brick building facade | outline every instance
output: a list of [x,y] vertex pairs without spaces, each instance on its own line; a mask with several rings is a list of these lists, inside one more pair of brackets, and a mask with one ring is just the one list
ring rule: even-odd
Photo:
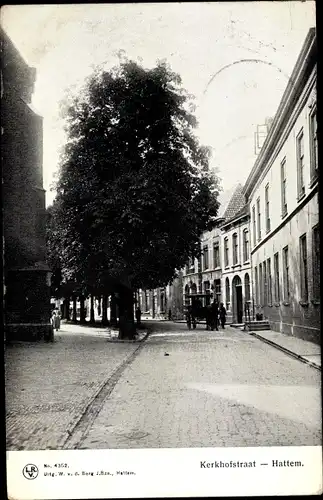
[[43,188],[42,155],[43,128],[42,119],[32,108],[31,101],[36,74],[35,69],[28,66],[3,30],[1,30],[1,45],[2,59],[1,63],[2,147],[2,180],[3,214],[5,322],[6,338],[35,339],[47,337],[50,333],[50,271],[46,262],[45,226],[46,222],[45,193]]

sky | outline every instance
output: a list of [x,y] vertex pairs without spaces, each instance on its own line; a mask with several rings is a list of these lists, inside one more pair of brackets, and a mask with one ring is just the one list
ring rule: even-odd
[[97,64],[104,64],[107,69],[116,64],[118,51],[123,50],[127,56],[148,68],[153,67],[159,59],[166,59],[173,70],[181,75],[183,88],[195,96],[196,114],[199,123],[196,133],[202,143],[212,148],[211,167],[218,173],[223,190],[231,190],[234,185],[245,181],[255,161],[254,136],[257,125],[263,124],[266,118],[274,116],[287,83],[310,27],[315,26],[315,1],[280,0],[264,2],[225,2],[85,4],[23,5],[1,7],[1,24],[28,64],[36,68],[37,76],[32,105],[44,119],[44,185],[47,205],[51,203],[55,193],[50,190],[58,165],[60,149],[64,143],[63,123],[59,115],[60,103],[68,91],[77,92]]

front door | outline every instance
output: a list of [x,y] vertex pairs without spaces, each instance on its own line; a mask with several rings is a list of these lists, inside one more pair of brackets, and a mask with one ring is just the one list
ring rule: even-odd
[[243,319],[243,310],[242,291],[242,286],[236,286],[236,295],[237,317],[237,321],[238,323],[242,323]]

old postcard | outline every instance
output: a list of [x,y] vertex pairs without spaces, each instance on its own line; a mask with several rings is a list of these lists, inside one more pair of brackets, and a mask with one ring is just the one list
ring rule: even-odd
[[8,498],[16,500],[113,498],[322,495],[322,437],[320,300],[320,255],[316,73],[317,55],[315,1],[278,1],[274,2],[223,2],[18,5],[1,7],[1,70],[4,274],[7,484]]

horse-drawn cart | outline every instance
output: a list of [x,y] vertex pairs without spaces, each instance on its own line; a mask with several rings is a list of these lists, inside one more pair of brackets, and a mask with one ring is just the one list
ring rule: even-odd
[[209,306],[211,302],[211,297],[212,297],[210,293],[196,293],[194,294],[185,294],[185,300],[184,311],[187,325],[188,329],[195,328],[198,322],[206,321],[207,315],[207,306]]

